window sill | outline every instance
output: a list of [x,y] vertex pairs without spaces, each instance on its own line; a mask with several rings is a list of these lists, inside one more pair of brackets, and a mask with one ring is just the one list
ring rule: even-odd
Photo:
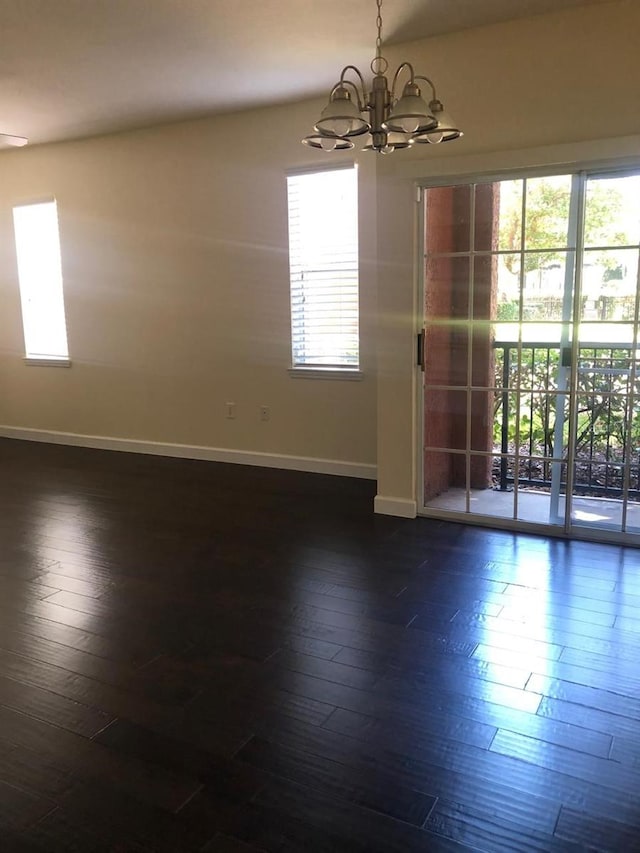
[[295,367],[288,370],[289,375],[293,378],[312,379],[338,380],[359,381],[363,379],[364,375],[362,371],[358,369],[342,369],[315,367]]
[[58,358],[34,357],[26,356],[23,360],[24,364],[28,366],[45,367],[58,367],[67,368],[71,367],[71,360],[68,358]]

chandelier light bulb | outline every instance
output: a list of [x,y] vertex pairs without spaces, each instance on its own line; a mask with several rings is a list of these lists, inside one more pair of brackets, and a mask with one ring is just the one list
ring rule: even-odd
[[398,121],[398,125],[402,128],[402,132],[410,134],[415,132],[419,129],[420,124],[419,120],[413,117],[408,117]]
[[302,143],[307,146],[319,150],[323,150],[328,152],[349,150],[354,148],[354,144],[350,139],[346,138],[334,137],[329,135],[316,133],[303,138]]
[[327,136],[320,139],[320,145],[322,149],[327,152],[334,151],[336,147],[337,139],[332,137]]
[[444,136],[443,132],[437,131],[433,131],[426,134],[426,137],[429,143],[434,144],[438,144],[442,142]]
[[344,136],[349,133],[352,129],[352,122],[347,119],[340,118],[334,121],[333,130],[337,136]]

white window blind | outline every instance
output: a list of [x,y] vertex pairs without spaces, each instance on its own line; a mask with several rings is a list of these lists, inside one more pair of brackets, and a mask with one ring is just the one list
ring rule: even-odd
[[292,339],[292,367],[308,367],[357,370],[359,365],[358,231],[357,188],[357,172],[355,167],[288,176],[288,199]]
[[68,359],[68,349],[64,305],[57,209],[56,201],[14,207],[13,213],[26,354],[28,358],[49,359]]

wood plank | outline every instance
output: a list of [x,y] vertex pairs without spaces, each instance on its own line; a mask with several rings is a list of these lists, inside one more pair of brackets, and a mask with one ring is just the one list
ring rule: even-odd
[[236,755],[237,759],[257,767],[268,773],[328,794],[419,827],[423,825],[436,801],[436,797],[403,787],[379,770],[372,776],[334,760],[312,753],[308,753],[274,744],[263,738],[253,737]]

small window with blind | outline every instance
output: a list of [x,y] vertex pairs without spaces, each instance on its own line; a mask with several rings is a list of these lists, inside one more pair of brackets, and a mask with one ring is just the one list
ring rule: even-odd
[[359,373],[358,211],[357,202],[357,171],[355,167],[288,175],[289,241],[293,372],[321,375],[330,372],[346,375]]
[[60,249],[56,201],[48,201],[14,207],[13,214],[26,358],[28,364],[60,366],[70,366],[67,340]]

